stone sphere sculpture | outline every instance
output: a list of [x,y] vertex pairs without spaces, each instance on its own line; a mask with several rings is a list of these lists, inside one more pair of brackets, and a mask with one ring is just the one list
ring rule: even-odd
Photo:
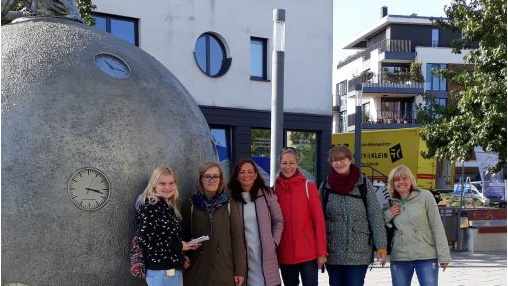
[[[180,193],[180,203],[195,192],[195,179],[198,167],[203,161],[218,160],[209,128],[197,105],[177,78],[150,55],[131,44],[72,20],[42,17],[29,19],[23,18],[2,27],[1,74],[2,115],[1,126],[1,193],[2,285],[13,283],[32,285],[144,285],[144,280],[131,277],[129,271],[130,238],[133,230],[134,202],[146,185],[153,169],[159,166],[168,166],[176,172]],[[82,168],[97,170],[107,179],[109,188],[107,200],[104,205],[81,206],[72,200],[69,189],[72,178],[80,179],[75,173]],[[90,187],[87,191],[104,192]],[[86,198],[80,202],[87,204]]]

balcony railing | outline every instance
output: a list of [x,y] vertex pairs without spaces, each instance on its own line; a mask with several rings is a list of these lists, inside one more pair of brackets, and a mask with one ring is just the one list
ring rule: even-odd
[[365,60],[370,59],[370,53],[374,50],[379,49],[379,53],[388,52],[392,53],[396,53],[411,52],[412,50],[411,40],[386,39],[385,39],[369,47],[364,50],[350,56],[338,63],[337,68],[340,68],[352,62],[361,57]]
[[[369,124],[416,124],[418,123],[416,117],[416,111],[409,112],[404,115],[400,115],[398,112],[388,111],[378,111],[378,115],[377,118],[373,119],[368,115],[364,114],[362,119],[362,123]],[[347,116],[347,126],[355,126],[355,113],[348,115]]]
[[382,82],[380,83],[362,83],[363,87],[378,88],[423,88],[423,83],[413,82],[415,81],[409,81],[411,82],[401,83]]

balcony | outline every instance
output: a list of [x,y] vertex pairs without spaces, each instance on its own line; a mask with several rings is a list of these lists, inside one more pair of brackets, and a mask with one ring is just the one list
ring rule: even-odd
[[371,52],[377,49],[379,54],[383,54],[380,57],[380,61],[389,59],[394,60],[411,61],[415,59],[415,54],[412,50],[411,40],[385,39],[364,50],[350,56],[338,63],[337,68],[338,69],[360,58],[366,60],[370,59]]
[[424,94],[424,87],[422,83],[411,81],[404,83],[393,83],[389,82],[373,83],[363,83],[362,86],[363,93],[391,93],[412,94]]
[[[419,126],[416,116],[416,111],[410,112],[409,114],[401,115],[399,113],[391,111],[378,111],[378,115],[377,118],[372,118],[368,115],[364,114],[362,120],[362,129],[388,129],[407,128]],[[355,126],[355,114],[349,114],[347,119],[347,123],[348,127]]]

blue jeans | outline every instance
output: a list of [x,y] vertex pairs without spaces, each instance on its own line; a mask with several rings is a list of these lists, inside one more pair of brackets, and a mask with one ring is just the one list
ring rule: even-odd
[[166,274],[166,270],[153,270],[147,269],[146,277],[146,281],[148,285],[149,286],[182,286],[183,284],[183,280],[182,271],[180,270],[176,270],[176,272],[174,276],[167,276]]
[[326,268],[329,275],[329,286],[340,286],[342,285],[347,286],[360,286],[364,285],[364,280],[368,265],[331,265],[327,264]]
[[318,286],[318,272],[317,263],[315,259],[310,261],[297,264],[290,264],[292,265],[282,264],[280,266],[282,279],[285,286],[299,286],[299,275],[300,273],[303,286]]
[[438,274],[439,268],[437,259],[430,259],[426,260],[402,261],[390,261],[390,267],[392,279],[392,286],[410,286],[414,271],[416,270],[417,277],[420,285],[423,286],[438,286]]

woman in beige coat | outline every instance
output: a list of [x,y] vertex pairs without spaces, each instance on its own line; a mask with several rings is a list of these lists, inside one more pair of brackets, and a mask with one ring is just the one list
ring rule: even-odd
[[428,190],[418,189],[413,175],[408,167],[402,165],[391,170],[388,180],[388,188],[395,203],[384,213],[386,223],[392,222],[395,227],[392,251],[390,255],[390,264],[393,286],[409,286],[414,272],[416,272],[420,285],[429,286],[438,286],[438,269],[440,265],[445,270],[450,260],[450,253],[446,236],[434,196]]

